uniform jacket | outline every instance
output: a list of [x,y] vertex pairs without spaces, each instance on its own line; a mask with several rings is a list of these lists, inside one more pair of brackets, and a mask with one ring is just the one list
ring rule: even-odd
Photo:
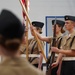
[[[74,36],[75,36],[75,31],[73,31],[72,33],[63,37],[63,41],[62,41],[63,46],[62,47],[64,50],[75,50],[75,38],[73,39]],[[73,40],[73,41],[72,41]]]
[[31,64],[30,65],[28,61],[19,57],[20,58],[9,58],[3,61],[0,65],[0,75],[45,75],[43,72],[38,69],[37,69],[33,66]]
[[[58,33],[60,34],[56,35],[56,47],[62,48],[61,47],[62,43],[62,39],[63,35],[62,33]],[[52,45],[53,39],[53,38],[48,39],[50,40],[49,44],[50,43],[49,53],[51,49],[50,49]],[[61,41],[60,42],[60,40],[61,40]],[[50,54],[49,55],[50,57]]]
[[[30,38],[28,41],[28,54],[40,54],[41,50],[40,50],[37,42],[35,38]],[[32,64],[38,64],[39,62],[39,58],[35,58],[31,63]],[[44,42],[40,41],[42,48],[44,48]],[[25,49],[22,51],[25,55],[26,54],[26,50]],[[33,59],[32,57],[31,59]],[[23,47],[24,47],[24,46],[23,45]],[[34,46],[34,47],[33,48],[33,46]],[[33,49],[33,50],[32,51],[32,49]],[[30,58],[29,57],[29,59],[30,59]]]

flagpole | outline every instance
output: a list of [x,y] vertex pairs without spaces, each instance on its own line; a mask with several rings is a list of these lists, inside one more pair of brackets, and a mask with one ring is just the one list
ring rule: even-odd
[[[28,30],[26,33],[26,58],[28,61]],[[26,10],[28,14],[28,0],[26,0]],[[28,29],[28,20],[26,16],[26,26]]]
[[[46,62],[47,60],[45,56],[44,51],[38,38],[34,30],[33,31],[33,32],[38,44],[41,51],[45,60]],[[23,10],[26,15],[27,18],[30,25],[32,25],[27,12],[26,10],[26,6],[25,8],[21,0],[19,0]]]

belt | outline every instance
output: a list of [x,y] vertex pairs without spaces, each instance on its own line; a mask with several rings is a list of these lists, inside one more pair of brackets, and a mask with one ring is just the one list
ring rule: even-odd
[[[59,54],[55,54],[55,57],[58,57]],[[51,55],[51,53],[49,53],[48,56],[49,58]]]
[[[40,55],[36,54],[29,54],[28,58],[29,57],[40,57]],[[26,54],[22,54],[21,57],[26,57]]]
[[62,60],[65,61],[75,60],[75,57],[63,57]]

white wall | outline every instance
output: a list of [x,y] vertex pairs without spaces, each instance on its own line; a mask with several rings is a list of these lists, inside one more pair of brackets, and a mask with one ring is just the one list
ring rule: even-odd
[[[75,9],[74,11],[75,5],[75,0],[30,0],[30,4],[31,2],[30,6],[30,10],[29,14],[32,21],[35,20],[39,20],[44,22],[45,24],[45,16],[63,16],[67,14],[74,15],[75,15]],[[46,31],[45,30],[43,27],[44,31]],[[44,32],[44,33],[45,33],[46,32]]]

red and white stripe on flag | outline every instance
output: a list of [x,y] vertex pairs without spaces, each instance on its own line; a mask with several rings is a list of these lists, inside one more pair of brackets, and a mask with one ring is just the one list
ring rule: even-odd
[[[26,5],[26,0],[22,0],[22,1],[24,5],[24,6],[28,8],[28,11],[29,11],[30,7],[29,9],[30,4],[30,1],[28,0],[28,4],[27,3]],[[22,9],[23,18],[25,19],[25,15],[26,16],[24,12],[23,11]],[[28,7],[26,6],[28,5]]]
[[30,9],[30,0],[28,0],[28,12]]

